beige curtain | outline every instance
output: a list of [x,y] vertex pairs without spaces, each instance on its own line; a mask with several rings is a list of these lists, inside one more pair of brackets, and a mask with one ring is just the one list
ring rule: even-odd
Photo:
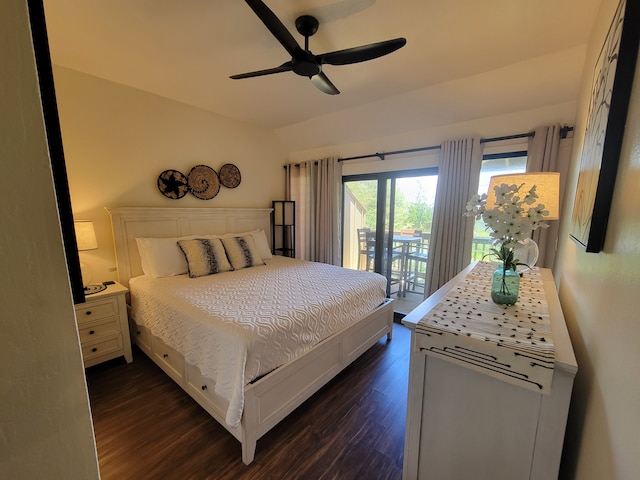
[[444,142],[441,146],[438,173],[438,179],[426,274],[425,299],[468,265],[470,260],[473,236],[473,222],[464,214],[467,201],[478,191],[479,177],[482,160],[482,146],[479,139],[464,139]]
[[[562,202],[567,173],[567,166],[560,166],[558,160],[561,127],[558,123],[548,126],[536,127],[534,136],[528,139],[528,149],[527,172],[560,172],[560,206]],[[538,245],[540,251],[537,266],[548,268],[553,268],[557,246],[559,220],[549,221],[549,228],[538,229],[533,232],[532,238]]]
[[296,204],[296,257],[301,259],[339,265],[341,261],[340,234],[340,220],[342,164],[334,157],[313,161],[304,162],[297,165],[287,165],[286,170],[286,195],[288,200],[294,200]]

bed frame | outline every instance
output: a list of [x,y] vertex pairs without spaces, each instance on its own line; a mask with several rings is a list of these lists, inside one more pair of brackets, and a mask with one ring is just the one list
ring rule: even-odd
[[[244,409],[240,425],[233,429],[224,422],[228,403],[206,386],[215,383],[202,375],[199,369],[185,362],[184,357],[150,334],[149,330],[136,324],[135,319],[130,318],[132,341],[199,404],[236,438],[242,444],[242,461],[248,465],[254,459],[257,440],[385,335],[391,341],[393,318],[392,300],[388,299],[385,303],[353,325],[323,341],[306,353],[246,386],[244,390]],[[197,234],[216,234],[244,232],[259,228],[265,230],[269,239],[271,209],[245,208],[108,208],[112,223],[119,282],[128,287],[129,279],[143,273],[135,237],[174,237]]]

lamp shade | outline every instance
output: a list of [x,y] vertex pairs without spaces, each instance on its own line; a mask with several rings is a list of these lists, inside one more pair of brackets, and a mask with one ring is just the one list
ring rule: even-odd
[[293,226],[295,223],[295,202],[291,201],[277,201],[272,201],[274,212],[274,224],[277,225]]
[[98,248],[93,222],[89,221],[75,221],[74,224],[77,246],[79,251],[93,250]]
[[491,209],[495,207],[496,197],[494,187],[504,184],[510,185],[514,184],[518,186],[524,183],[522,191],[528,191],[535,185],[538,197],[537,201],[545,206],[545,209],[549,211],[549,215],[544,218],[546,220],[555,220],[559,219],[559,197],[560,173],[556,172],[537,172],[533,173],[527,173],[500,175],[491,177],[489,187],[487,194],[486,209]]

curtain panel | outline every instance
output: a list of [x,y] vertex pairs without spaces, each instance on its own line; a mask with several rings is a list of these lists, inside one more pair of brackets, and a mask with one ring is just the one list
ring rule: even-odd
[[[535,135],[528,140],[527,172],[560,172],[560,205],[562,205],[567,173],[567,166],[561,166],[558,161],[559,153],[561,124],[537,127],[534,131]],[[539,258],[536,266],[547,268],[553,268],[556,253],[559,228],[559,220],[548,221],[549,228],[541,228],[534,231],[531,238],[537,243],[539,250]]]
[[294,165],[286,165],[286,199],[296,201],[296,256],[301,259],[337,265],[341,265],[340,228],[340,215],[342,166],[337,157],[331,157],[313,161],[309,161]]
[[473,236],[473,221],[463,215],[468,201],[478,190],[483,148],[479,139],[470,138],[443,142],[441,145],[438,172],[438,179],[426,275],[425,298],[432,294],[470,263]]

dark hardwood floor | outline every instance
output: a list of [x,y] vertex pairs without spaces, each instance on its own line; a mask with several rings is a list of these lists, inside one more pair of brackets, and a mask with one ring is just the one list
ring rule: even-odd
[[240,443],[215,421],[139,350],[134,347],[134,362],[127,365],[122,358],[87,369],[87,376],[102,480],[151,479],[157,480],[172,479],[275,479],[367,479],[400,479],[402,475],[410,336],[409,329],[394,323],[393,341],[387,342],[385,337],[267,434],[258,440],[255,461],[247,467],[242,463]]

